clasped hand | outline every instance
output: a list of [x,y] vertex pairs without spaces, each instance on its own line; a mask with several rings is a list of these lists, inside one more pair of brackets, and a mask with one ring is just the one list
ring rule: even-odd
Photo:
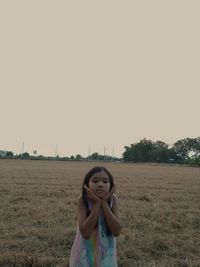
[[95,203],[99,203],[99,204],[103,202],[107,202],[111,197],[115,191],[116,190],[116,186],[112,186],[114,187],[109,192],[105,194],[103,198],[100,198],[94,194],[94,192],[86,185],[84,185],[84,187],[86,191],[89,198]]

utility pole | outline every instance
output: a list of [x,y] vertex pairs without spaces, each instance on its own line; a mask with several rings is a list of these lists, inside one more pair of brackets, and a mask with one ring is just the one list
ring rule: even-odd
[[89,146],[89,160],[90,158],[90,144]]
[[56,143],[55,153],[55,157],[57,157],[57,145]]
[[24,152],[24,141],[22,144],[22,156]]

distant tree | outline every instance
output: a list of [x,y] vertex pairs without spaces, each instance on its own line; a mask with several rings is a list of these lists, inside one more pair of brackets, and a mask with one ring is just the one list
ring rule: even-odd
[[29,153],[27,152],[26,152],[21,155],[23,159],[29,159],[30,157]]
[[197,157],[200,156],[200,137],[196,137],[198,138],[192,138],[191,141],[191,147],[192,151],[196,154],[193,156]]
[[191,152],[193,152],[195,157],[199,157],[197,156],[200,155],[200,137],[194,138],[188,138],[189,137],[179,140],[173,144],[173,148],[182,161],[184,161],[188,159]]
[[155,142],[152,141],[145,138],[141,140],[140,141],[140,142],[133,144],[132,143],[130,147],[126,146],[123,148],[125,148],[125,152],[123,153],[123,157],[124,161],[133,162],[167,162],[171,161],[168,159],[172,159],[176,160],[177,158],[176,153],[173,149],[169,149],[168,144],[165,143],[159,140]]
[[153,142],[154,141],[149,140],[145,138],[141,140],[136,146],[137,146],[137,150],[141,153],[139,154],[140,158],[140,161],[155,161],[156,158],[155,153],[155,146]]
[[155,142],[155,145],[158,150],[168,149],[166,148],[168,148],[168,144],[167,144],[164,142],[159,140]]
[[150,140],[148,140],[145,138],[141,140],[140,141],[140,142],[133,144],[132,143],[130,147],[125,146],[125,150],[127,150],[123,153],[123,157],[125,161],[143,162],[154,161],[155,161],[155,155],[154,150],[155,152],[155,147],[154,143]]
[[173,144],[173,147],[175,151],[180,158],[181,160],[185,160],[188,156],[190,151],[190,144],[189,146],[190,141],[189,138],[187,138],[179,140]]
[[81,160],[82,158],[83,157],[79,154],[77,154],[75,158],[77,160]]
[[123,154],[123,159],[126,161],[130,162],[134,160],[133,145],[132,143],[131,147],[125,146],[124,149],[125,147],[125,152]]
[[14,155],[12,151],[8,151],[6,154],[6,158],[12,158]]
[[106,154],[104,158],[104,155],[102,155],[96,152],[95,151],[92,155],[91,154],[89,158],[88,156],[89,159],[94,160],[104,160],[106,158],[107,160],[108,156]]
[[195,138],[187,138],[179,140],[173,144],[172,148],[169,148],[168,144],[164,143],[164,142],[159,140],[154,142],[145,138],[134,144],[131,144],[130,147],[125,146],[125,152],[123,153],[123,157],[124,161],[143,162],[177,162],[182,163],[186,162],[186,160],[190,159],[190,153],[193,152],[193,158],[198,158],[200,155],[200,137]]
[[97,152],[93,152],[95,153],[91,154],[89,158],[92,160],[98,160],[99,158],[99,154]]
[[168,144],[167,144],[164,142],[159,140],[154,143],[155,147],[154,151],[156,160],[158,162],[167,162],[169,159],[169,153]]
[[105,160],[107,157],[107,155],[103,156],[105,155],[99,154],[98,155],[97,161],[98,160]]
[[179,158],[176,152],[173,148],[169,148],[167,154],[168,152],[168,160],[166,161],[171,162],[178,162]]
[[192,156],[188,159],[187,158],[186,163],[192,166],[200,166],[200,156],[194,155]]
[[73,156],[73,155],[69,158],[73,160],[76,158]]

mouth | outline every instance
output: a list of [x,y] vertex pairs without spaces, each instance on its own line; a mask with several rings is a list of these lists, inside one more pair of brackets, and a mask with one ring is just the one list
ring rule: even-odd
[[95,191],[98,193],[104,193],[106,192],[102,189],[99,189]]

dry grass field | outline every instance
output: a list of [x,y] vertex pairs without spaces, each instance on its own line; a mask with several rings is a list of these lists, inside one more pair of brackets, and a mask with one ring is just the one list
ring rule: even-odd
[[164,267],[200,267],[200,168],[195,168],[175,165],[107,163],[99,162],[74,162],[46,161],[0,160],[0,266],[7,267],[31,266],[46,267],[67,267],[71,248],[75,234],[76,222],[76,204],[77,198],[80,193],[83,176],[92,166],[102,165],[108,168],[114,176],[117,187],[117,192],[119,199],[121,216],[123,223],[123,231],[117,239],[119,267]]

